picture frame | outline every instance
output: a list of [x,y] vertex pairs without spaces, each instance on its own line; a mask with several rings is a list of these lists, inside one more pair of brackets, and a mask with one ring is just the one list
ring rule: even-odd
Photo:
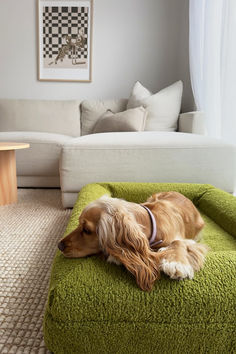
[[57,81],[80,82],[92,82],[92,50],[93,0],[38,0],[38,5],[37,7],[38,15],[38,80],[43,81]]

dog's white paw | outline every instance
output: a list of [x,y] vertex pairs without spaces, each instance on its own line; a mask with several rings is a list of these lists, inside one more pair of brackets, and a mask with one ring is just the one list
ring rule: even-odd
[[164,251],[168,249],[168,247],[163,247],[159,249],[158,252],[160,252]]
[[169,262],[168,260],[164,259],[162,261],[161,260],[160,269],[172,279],[176,279],[181,280],[187,278],[192,279],[194,275],[194,271],[192,267],[189,265],[184,264],[182,263],[173,261]]
[[110,255],[109,255],[107,259],[107,262],[110,263],[114,263],[118,265],[121,265],[121,262],[114,257]]

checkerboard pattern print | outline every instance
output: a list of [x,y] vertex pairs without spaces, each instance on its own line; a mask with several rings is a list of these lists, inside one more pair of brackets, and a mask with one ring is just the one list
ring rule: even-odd
[[[84,47],[80,49],[78,55],[79,59],[83,59],[87,60],[88,54],[88,21],[89,7],[59,7],[55,6],[51,7],[45,6],[47,7],[43,7],[43,58],[54,58],[57,56],[60,49],[65,43],[65,39],[62,39],[67,35],[71,36],[72,38],[76,38],[79,34],[79,30],[83,30],[85,40]],[[71,60],[71,52],[67,55]]]

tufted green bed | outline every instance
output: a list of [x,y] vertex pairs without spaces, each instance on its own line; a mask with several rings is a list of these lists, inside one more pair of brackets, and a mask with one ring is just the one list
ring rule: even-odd
[[48,298],[44,320],[44,334],[46,345],[54,353],[121,354],[188,353],[236,353],[236,347],[236,198],[225,192],[205,184],[135,183],[98,183],[85,186],[80,192],[72,213],[65,235],[72,231],[78,225],[78,216],[87,204],[105,194],[139,203],[145,201],[151,194],[162,191],[178,191],[191,199],[200,211],[206,223],[202,241],[210,246],[210,251],[207,255],[204,269],[195,274],[194,280],[174,281],[163,274],[150,293],[144,292],[138,288],[132,275],[122,266],[107,263],[100,255],[81,259],[66,259],[58,250],[53,263]]

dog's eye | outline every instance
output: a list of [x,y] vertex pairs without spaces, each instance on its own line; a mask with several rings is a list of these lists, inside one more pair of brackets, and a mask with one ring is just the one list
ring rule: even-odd
[[91,232],[89,229],[85,228],[83,228],[83,233],[88,234],[88,235],[92,233]]

